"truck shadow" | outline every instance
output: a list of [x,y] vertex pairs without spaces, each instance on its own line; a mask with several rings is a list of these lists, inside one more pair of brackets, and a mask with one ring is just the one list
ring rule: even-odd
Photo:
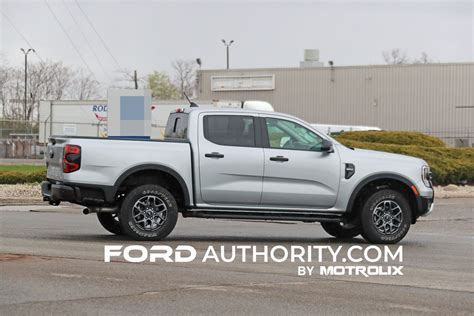
[[[314,245],[342,245],[346,246],[355,245],[371,245],[360,236],[355,238],[343,239],[339,239],[328,237],[321,238],[299,237],[286,236],[282,237],[270,236],[244,236],[222,235],[216,234],[212,236],[192,235],[171,235],[162,240],[156,241],[137,241],[126,236],[122,236],[102,234],[55,234],[53,235],[45,236],[41,239],[52,240],[56,240],[76,242],[85,242],[99,244],[105,244],[109,243],[113,244],[136,245],[153,245],[160,244],[164,245],[168,244],[173,246],[189,244],[192,245],[200,244],[204,246],[213,245],[213,246],[226,245],[269,245],[267,246],[294,244],[303,246]],[[422,246],[419,242],[407,240],[403,240],[395,245],[412,246]],[[378,246],[383,246],[383,243]]]
[[320,244],[324,245],[333,244],[369,244],[361,237],[347,239],[325,238],[320,238],[292,237],[286,236],[282,237],[268,236],[250,236],[216,235],[211,236],[193,235],[171,235],[164,239],[159,241],[139,241],[126,237],[128,236],[104,235],[84,235],[72,235],[64,236],[64,239],[76,241],[103,242],[110,242],[114,243],[123,242],[127,244],[177,244],[194,243],[225,244],[264,244],[268,245],[275,244],[288,244],[311,245]]
[[177,242],[198,242],[221,243],[269,243],[276,244],[287,243],[310,244],[347,244],[351,243],[355,244],[362,243],[366,243],[364,239],[360,238],[337,239],[335,238],[318,238],[294,237],[284,236],[286,237],[262,236],[232,236],[226,235],[204,236],[182,235],[171,235],[162,241]]

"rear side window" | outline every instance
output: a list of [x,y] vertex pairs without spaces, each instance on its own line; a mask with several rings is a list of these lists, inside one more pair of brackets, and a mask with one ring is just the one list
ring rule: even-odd
[[256,146],[255,135],[255,124],[253,116],[225,115],[208,115],[204,117],[204,137],[209,141],[219,145],[231,146],[254,147]]
[[169,116],[165,130],[164,138],[181,139],[187,139],[188,117],[188,113],[173,113]]

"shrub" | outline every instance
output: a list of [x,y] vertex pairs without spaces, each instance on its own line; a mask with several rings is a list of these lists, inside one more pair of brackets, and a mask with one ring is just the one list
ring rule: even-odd
[[433,180],[435,184],[443,185],[452,183],[454,184],[461,180],[467,180],[469,184],[474,184],[474,148],[458,148],[436,147],[409,145],[405,145],[385,144],[350,140],[338,137],[338,140],[345,145],[352,147],[366,149],[381,151],[400,154],[417,157],[425,160],[430,166],[433,173]]
[[435,137],[416,132],[394,131],[359,131],[357,132],[348,132],[340,134],[337,139],[341,141],[345,140],[358,141],[372,143],[390,144],[403,145],[412,145],[428,147],[446,147],[443,141]]
[[12,184],[33,183],[40,182],[45,180],[46,176],[46,171],[37,171],[26,173],[15,171],[0,171],[0,184]]

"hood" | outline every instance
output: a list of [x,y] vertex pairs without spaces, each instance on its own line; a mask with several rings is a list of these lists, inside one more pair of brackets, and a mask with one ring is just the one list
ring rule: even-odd
[[357,148],[351,149],[342,145],[339,145],[339,148],[344,148],[343,152],[348,151],[347,154],[354,158],[362,159],[367,161],[368,160],[375,160],[392,161],[400,163],[401,162],[412,163],[416,163],[422,165],[427,165],[427,163],[422,159],[410,156],[379,151],[362,149]]

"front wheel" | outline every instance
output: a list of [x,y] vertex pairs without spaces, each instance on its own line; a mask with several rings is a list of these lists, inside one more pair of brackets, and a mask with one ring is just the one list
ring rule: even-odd
[[404,238],[410,228],[411,220],[411,209],[407,198],[401,193],[394,190],[386,189],[375,192],[366,199],[361,211],[362,236],[368,241],[372,243],[376,243],[395,244]]
[[177,203],[171,193],[161,186],[155,185],[142,185],[130,191],[125,197],[120,210],[121,226],[124,233],[137,240],[161,240],[171,233],[177,223],[178,213]]
[[360,225],[354,225],[349,227],[341,225],[339,224],[341,223],[327,222],[322,222],[321,225],[326,232],[330,235],[337,238],[352,238],[360,234],[361,233],[361,229]]
[[113,213],[97,213],[97,216],[100,223],[106,230],[114,234],[118,235],[122,235],[122,229],[118,218],[118,214],[117,213],[111,214]]

